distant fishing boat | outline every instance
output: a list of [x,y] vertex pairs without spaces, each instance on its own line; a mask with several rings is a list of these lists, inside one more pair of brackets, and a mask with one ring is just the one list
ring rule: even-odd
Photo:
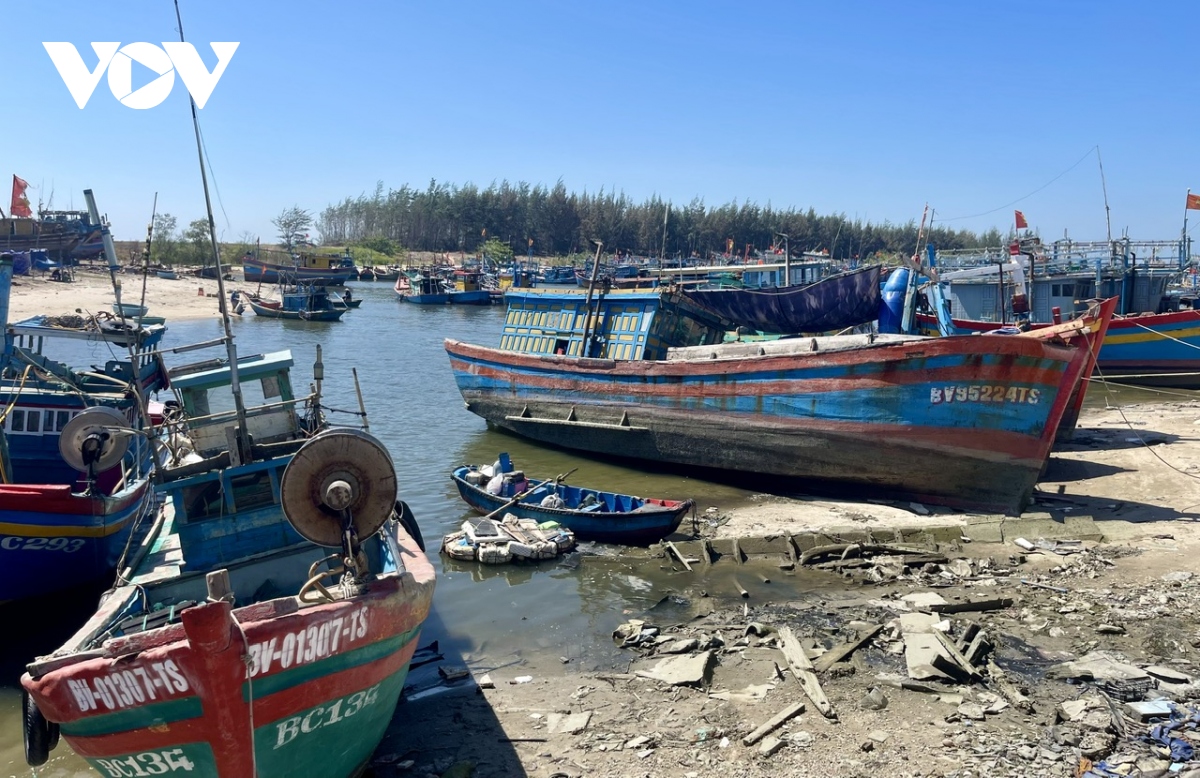
[[[244,299],[250,306],[256,315],[268,318],[322,322],[338,321],[348,309],[346,305],[334,302],[329,291],[323,287],[302,284],[298,286],[280,291],[280,300],[269,300],[253,295],[244,295]],[[239,294],[239,301],[243,298]]]
[[[507,454],[501,454],[498,460],[499,468],[492,466],[460,467],[453,472],[452,478],[463,500],[480,513],[488,515],[503,508],[503,513],[540,522],[556,522],[573,531],[579,538],[614,543],[644,545],[658,541],[676,530],[685,514],[695,506],[692,500],[679,501],[639,497],[566,484],[557,479],[526,479],[523,472],[515,471]],[[488,485],[497,479],[497,493],[490,492]],[[512,503],[512,497],[524,493],[518,502]]]
[[398,279],[395,290],[402,300],[409,303],[421,305],[447,305],[451,302],[450,292],[440,277],[433,275],[414,273],[407,276],[408,286],[403,288],[401,284],[402,279]]
[[349,255],[330,255],[304,252],[286,255],[287,259],[275,262],[260,258],[260,252],[247,252],[242,259],[245,282],[278,283],[311,283],[327,285],[340,285],[358,275],[352,259]]
[[453,290],[448,292],[450,304],[459,305],[491,305],[492,291],[485,287],[481,273],[476,271],[458,270],[454,272],[452,282]]
[[1089,344],[1106,329],[1115,300],[1075,322],[1016,336],[928,338],[898,335],[848,335],[720,345],[730,324],[676,293],[660,289],[652,292],[610,292],[591,300],[578,293],[512,293],[499,349],[446,340],[452,370],[468,408],[496,427],[545,443],[603,454],[782,477],[816,490],[848,489],[973,509],[1018,513],[1028,501],[1089,360]]
[[179,276],[176,270],[170,269],[160,269],[156,271],[157,277],[167,280],[177,280]]

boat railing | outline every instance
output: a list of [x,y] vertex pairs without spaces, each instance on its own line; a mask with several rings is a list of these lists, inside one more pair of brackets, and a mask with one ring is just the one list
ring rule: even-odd
[[[310,395],[305,397],[263,404],[245,408],[245,415],[249,433],[257,443],[266,443],[293,438],[300,434],[300,425],[296,413],[297,406],[313,402],[316,395]],[[203,453],[228,447],[227,430],[234,428],[238,421],[236,410],[226,410],[201,416],[189,417],[186,422],[189,436],[197,452]]]

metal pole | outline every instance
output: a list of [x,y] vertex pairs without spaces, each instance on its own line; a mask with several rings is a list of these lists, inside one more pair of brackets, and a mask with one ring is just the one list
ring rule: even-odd
[[145,302],[150,259],[154,226],[154,221],[156,217],[157,196],[157,192],[155,192],[152,208],[152,216],[147,233],[146,246],[144,254],[143,283],[140,305],[145,308]]
[[[202,184],[204,192],[212,253],[217,276],[218,294],[218,303],[223,325],[230,372],[230,386],[234,401],[237,421],[237,438],[241,453],[241,463],[251,462],[252,456],[247,417],[239,379],[237,353],[232,333],[216,231],[210,195],[208,190],[203,148],[199,127],[196,103],[189,95],[189,100],[198,155]],[[181,42],[185,42],[184,33],[178,1],[174,1]]]
[[592,313],[591,308],[591,303],[599,272],[599,258],[603,243],[595,239],[596,247],[592,272],[585,301],[585,322],[581,346],[580,357],[588,357]]
[[369,424],[366,410],[357,374],[357,369],[352,366],[352,374],[353,378],[364,431],[369,432]]

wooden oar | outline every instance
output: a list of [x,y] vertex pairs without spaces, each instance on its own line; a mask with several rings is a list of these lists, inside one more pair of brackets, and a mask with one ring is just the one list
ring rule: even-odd
[[574,468],[569,471],[559,475],[551,482],[542,482],[532,487],[517,495],[500,507],[485,516],[484,519],[491,519],[510,508],[535,491],[545,486],[549,483],[556,487],[560,482],[576,471],[579,468]]

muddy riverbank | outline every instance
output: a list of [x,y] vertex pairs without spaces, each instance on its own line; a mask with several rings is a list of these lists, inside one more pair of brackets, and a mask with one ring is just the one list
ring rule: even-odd
[[[582,639],[589,648],[560,656],[531,630],[528,654],[454,657],[417,671],[427,673],[424,690],[402,705],[374,766],[377,775],[578,776],[1075,776],[1097,761],[1124,775],[1155,775],[1172,767],[1169,747],[1135,742],[1151,728],[1128,702],[1161,697],[1182,705],[1200,700],[1197,627],[1200,475],[1200,403],[1091,409],[1073,443],[1056,453],[1040,486],[1037,503],[1020,518],[947,513],[930,506],[759,497],[737,509],[700,510],[698,525],[716,553],[700,560],[702,542],[676,539],[692,570],[660,549],[620,558],[629,576],[657,581],[658,606],[611,615],[607,623],[625,626],[619,642],[606,630]],[[930,625],[963,654],[974,648],[975,664],[956,678],[915,678],[909,652],[931,639]],[[813,678],[835,716],[823,715],[783,648],[792,636],[817,669]],[[774,541],[791,534],[800,556],[817,545],[856,540],[793,565]],[[1080,677],[1099,657],[1132,678]],[[805,709],[759,738],[751,733],[798,703]],[[447,684],[431,670],[448,666],[468,670],[468,676]],[[895,549],[874,558],[862,550],[864,538]],[[582,556],[578,567],[611,566],[612,558]],[[1195,762],[1179,758],[1175,771],[1188,776]],[[855,645],[840,662],[824,655]]]

